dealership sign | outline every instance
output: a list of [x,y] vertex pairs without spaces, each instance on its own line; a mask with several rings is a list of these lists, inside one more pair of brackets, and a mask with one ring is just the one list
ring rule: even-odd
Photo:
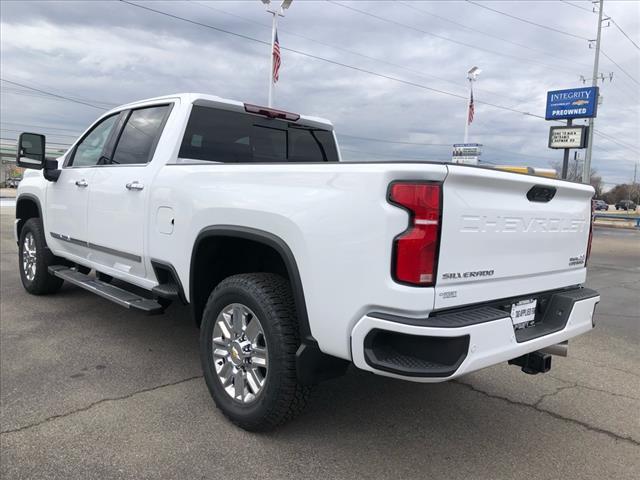
[[549,148],[558,149],[576,149],[585,148],[587,135],[586,136],[587,127],[583,126],[573,126],[569,127],[550,127],[549,144]]
[[482,147],[482,144],[474,143],[467,143],[465,144],[454,144],[453,146],[452,163],[465,164],[478,165],[478,158],[481,154],[480,147]]
[[545,120],[551,120],[597,117],[598,87],[584,87],[579,88],[547,92],[547,98]]

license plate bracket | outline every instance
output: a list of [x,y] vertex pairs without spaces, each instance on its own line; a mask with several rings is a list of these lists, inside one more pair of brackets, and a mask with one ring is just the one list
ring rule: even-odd
[[515,329],[525,328],[531,326],[535,323],[535,319],[537,307],[537,299],[525,299],[511,305],[511,317],[512,323]]

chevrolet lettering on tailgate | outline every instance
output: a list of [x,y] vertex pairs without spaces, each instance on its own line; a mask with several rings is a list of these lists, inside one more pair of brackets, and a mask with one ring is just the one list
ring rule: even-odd
[[550,233],[577,233],[585,231],[587,224],[586,220],[579,218],[554,218],[534,217],[530,218],[509,216],[505,217],[498,216],[494,217],[486,216],[465,215],[461,217],[462,221],[462,227],[460,231],[464,233],[471,232],[493,232],[498,233],[502,232],[527,233],[541,232]]

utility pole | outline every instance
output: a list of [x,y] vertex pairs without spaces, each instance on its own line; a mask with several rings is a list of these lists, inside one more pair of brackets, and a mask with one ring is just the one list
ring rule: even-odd
[[[582,175],[582,183],[586,184],[590,184],[591,161],[592,155],[592,150],[594,131],[594,118],[590,117],[588,123],[588,141]],[[599,0],[598,20],[593,72],[592,79],[592,86],[597,88],[598,78],[599,59],[600,51],[601,35],[603,16],[603,6],[604,0]],[[599,98],[595,100],[598,102]]]
[[[640,203],[640,189],[638,188],[637,179],[637,172],[638,164],[637,162],[634,166],[634,173],[632,187],[630,190],[633,190],[634,197],[636,201],[636,203]],[[631,194],[629,199],[630,201],[631,199]]]

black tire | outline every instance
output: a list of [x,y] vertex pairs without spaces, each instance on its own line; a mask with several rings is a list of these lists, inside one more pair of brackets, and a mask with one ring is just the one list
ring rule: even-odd
[[[250,273],[231,276],[222,281],[210,295],[203,314],[200,338],[201,361],[206,383],[216,405],[231,422],[248,431],[264,431],[272,429],[293,418],[305,408],[310,392],[310,387],[301,385],[297,379],[295,355],[300,343],[293,296],[288,282],[281,276],[269,273]],[[215,368],[213,353],[213,333],[217,318],[221,311],[232,304],[240,304],[249,308],[259,318],[267,348],[268,369],[261,389],[251,403],[244,403],[232,397],[224,388]]]
[[[62,287],[63,280],[48,273],[48,267],[52,265],[63,264],[63,260],[53,255],[46,243],[42,223],[40,218],[30,218],[24,225],[21,230],[19,248],[19,268],[21,280],[24,287],[29,293],[36,295],[42,295],[55,293]],[[29,235],[32,237],[35,248],[35,262],[34,260],[35,272],[31,279],[32,273],[27,274],[24,267],[25,245],[25,241]]]

